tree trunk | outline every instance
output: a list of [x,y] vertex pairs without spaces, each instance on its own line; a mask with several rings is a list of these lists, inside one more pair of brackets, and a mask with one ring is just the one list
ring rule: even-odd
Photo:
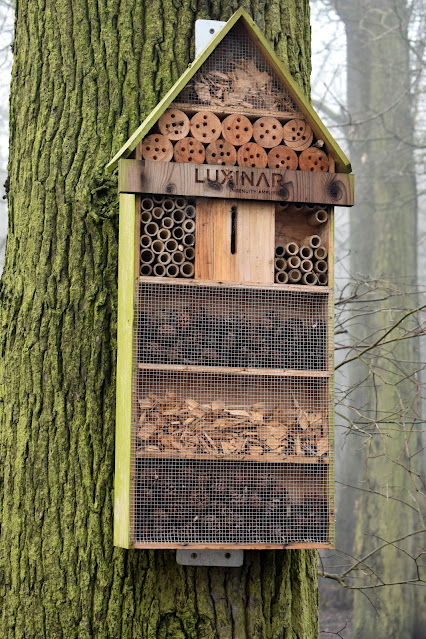
[[[9,210],[10,214],[5,269],[1,285],[0,442],[1,466],[0,500],[2,519],[0,546],[0,638],[201,639],[313,638],[317,636],[316,553],[306,551],[248,552],[242,569],[185,568],[177,565],[173,552],[126,551],[112,546],[117,278],[117,182],[104,174],[104,166],[191,61],[195,18],[228,19],[239,2],[111,0],[105,1],[31,0],[17,2],[10,120],[11,134]],[[250,4],[252,14],[305,91],[309,92],[310,36],[308,0],[254,1]]]
[[[394,307],[414,308],[417,304],[415,293],[416,285],[417,206],[413,141],[414,129],[409,61],[408,9],[406,0],[386,0],[368,1],[335,0],[336,7],[345,24],[347,37],[348,91],[348,108],[352,122],[348,129],[350,154],[357,177],[356,208],[351,215],[351,270],[354,275],[382,279],[392,284],[399,293],[377,301],[372,302],[371,313],[365,321],[354,318],[360,341],[375,339],[391,317],[399,319]],[[417,462],[421,463],[421,455],[411,457],[422,448],[416,419],[417,386],[412,378],[417,367],[418,355],[416,340],[412,339],[379,349],[352,368],[354,384],[367,377],[355,396],[355,405],[365,417],[361,428],[370,430],[373,436],[367,447],[363,447],[364,462],[359,464],[359,484],[368,491],[359,494],[356,506],[347,499],[345,513],[351,521],[350,508],[356,508],[355,545],[352,555],[363,557],[384,540],[391,541],[421,528],[421,519],[414,510],[415,483],[407,468],[415,472]],[[377,606],[379,596],[380,616],[362,593],[355,593],[354,636],[364,639],[412,639],[420,637],[421,606],[416,605],[416,587],[400,585],[382,589],[378,592],[366,591]],[[399,548],[390,546],[367,562],[387,584],[415,578],[414,563]],[[422,543],[418,537],[396,545],[412,554],[416,554],[416,544]],[[360,437],[354,437],[351,453],[361,455]],[[384,495],[388,498],[369,493],[368,488]],[[393,331],[392,338],[402,336],[403,332]],[[372,380],[372,366],[377,373]],[[362,585],[358,577],[355,585]]]

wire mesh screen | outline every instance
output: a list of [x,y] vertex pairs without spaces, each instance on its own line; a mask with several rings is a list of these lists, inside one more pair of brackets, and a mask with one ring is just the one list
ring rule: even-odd
[[329,363],[326,356],[329,323],[326,292],[319,294],[253,287],[209,286],[172,282],[160,282],[138,281],[134,348],[135,360],[132,442],[133,473],[131,536],[136,543],[264,543],[285,544],[295,542],[326,543],[330,541],[329,518]]
[[241,25],[236,25],[224,38],[188,84],[175,99],[174,105],[181,108],[192,108],[241,113],[269,115],[288,118],[303,117],[294,101],[247,32]]
[[137,361],[146,363],[183,365],[285,369],[301,371],[315,371],[328,370],[326,355],[328,348],[327,330],[328,296],[293,290],[227,287],[223,286],[169,285],[161,283],[153,286],[151,282],[143,282],[138,284],[137,347]]

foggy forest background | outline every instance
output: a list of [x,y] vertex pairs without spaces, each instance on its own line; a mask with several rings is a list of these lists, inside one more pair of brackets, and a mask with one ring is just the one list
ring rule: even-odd
[[[410,639],[416,639],[426,626],[424,551],[426,541],[424,523],[425,455],[423,374],[425,321],[426,147],[426,4],[424,0],[356,0],[311,0],[312,26],[312,103],[350,159],[356,176],[356,204],[351,210],[336,208],[336,550],[320,555],[321,628],[322,636],[361,637],[366,638],[397,637],[393,632],[398,615],[411,615],[413,622]],[[0,1],[0,219],[0,272],[3,264],[7,227],[7,202],[3,199],[8,149],[8,94],[12,61],[13,2]]]

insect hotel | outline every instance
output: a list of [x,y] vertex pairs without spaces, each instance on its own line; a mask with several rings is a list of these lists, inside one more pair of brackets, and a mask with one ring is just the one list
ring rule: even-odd
[[239,10],[217,33],[108,166],[119,169],[120,215],[116,464],[115,487],[115,545],[128,548],[225,549],[331,548],[333,539],[333,207],[353,205],[353,178],[349,162],[265,38],[245,11]]

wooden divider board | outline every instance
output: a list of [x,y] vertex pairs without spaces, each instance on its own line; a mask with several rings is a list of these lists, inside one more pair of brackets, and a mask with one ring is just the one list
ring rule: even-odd
[[[273,202],[264,202],[202,198],[197,198],[196,254],[195,259],[195,279],[273,284],[274,278],[275,206]],[[232,214],[233,206],[235,213],[235,253],[231,253],[232,227]]]
[[154,193],[174,195],[182,195],[232,199],[236,197],[240,199],[331,204],[337,206],[352,206],[354,202],[354,186],[353,175],[326,173],[284,169],[254,168],[203,164],[199,165],[187,163],[128,160],[119,160],[119,193]]

